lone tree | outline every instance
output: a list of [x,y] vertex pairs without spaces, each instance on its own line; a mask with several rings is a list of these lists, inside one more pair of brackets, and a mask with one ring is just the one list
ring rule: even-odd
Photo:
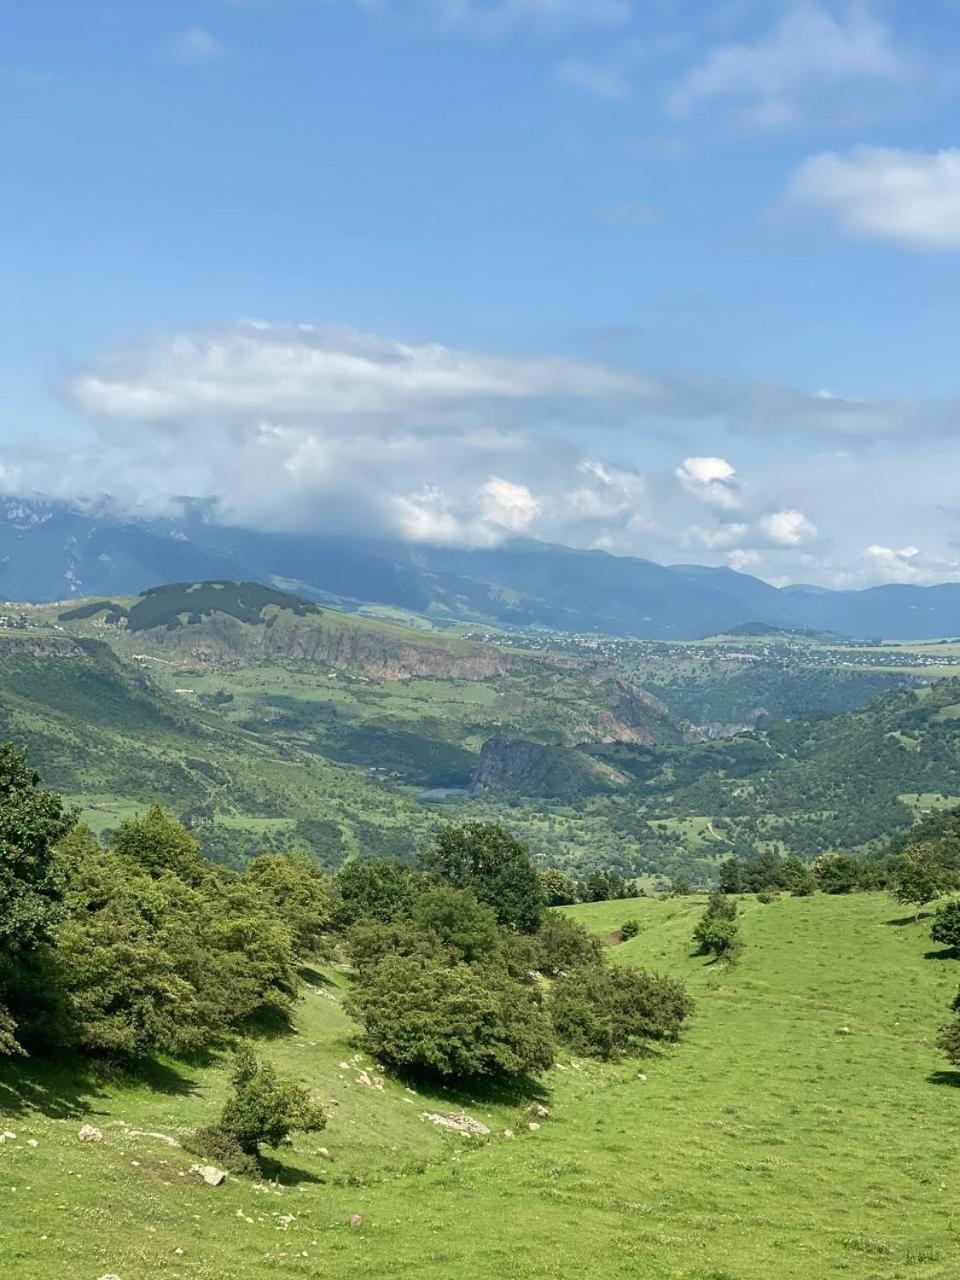
[[895,868],[892,892],[899,903],[915,906],[914,921],[918,921],[923,906],[940,896],[947,886],[948,877],[944,868],[930,857],[923,846],[918,846],[915,850],[901,858]]
[[937,909],[931,931],[931,939],[956,951],[960,951],[960,899],[955,899]]
[[423,868],[460,889],[470,890],[480,902],[493,908],[501,925],[526,933],[535,933],[540,926],[543,908],[543,897],[540,881],[526,846],[497,824],[469,822],[458,826],[447,826],[439,832],[434,847],[420,857]]
[[237,1050],[234,1070],[231,1079],[233,1090],[224,1107],[218,1124],[198,1131],[189,1144],[197,1153],[221,1161],[235,1172],[256,1172],[261,1158],[260,1146],[278,1147],[287,1141],[292,1132],[317,1132],[325,1126],[326,1120],[322,1107],[312,1100],[307,1090],[295,1081],[279,1073],[271,1062],[259,1060],[248,1045],[240,1045]]
[[737,904],[734,898],[726,895],[721,891],[715,891],[710,894],[706,911],[694,929],[693,938],[702,954],[712,954],[718,959],[733,961],[739,954],[742,948],[737,919]]

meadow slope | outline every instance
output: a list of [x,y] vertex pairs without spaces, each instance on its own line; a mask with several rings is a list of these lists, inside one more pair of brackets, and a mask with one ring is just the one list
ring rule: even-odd
[[[643,923],[639,938],[617,947],[617,959],[683,975],[697,998],[697,1011],[683,1042],[643,1060],[609,1067],[565,1059],[543,1084],[551,1116],[536,1133],[524,1129],[517,1098],[418,1092],[389,1077],[383,1090],[361,1083],[355,1031],[338,1006],[347,975],[308,973],[295,1034],[269,1039],[263,1047],[331,1103],[328,1129],[279,1154],[276,1186],[230,1178],[222,1188],[209,1188],[188,1172],[194,1158],[163,1141],[213,1117],[225,1090],[225,1064],[162,1064],[139,1082],[105,1084],[33,1063],[7,1062],[0,1070],[0,1127],[18,1135],[0,1146],[0,1245],[7,1273],[21,1280],[93,1280],[108,1272],[127,1280],[241,1280],[262,1276],[476,1278],[643,1277],[647,1280],[803,1280],[840,1273],[859,1280],[947,1280],[955,1276],[960,1227],[955,1178],[960,1074],[946,1071],[932,1039],[960,977],[956,960],[928,957],[927,927],[903,923],[900,909],[880,895],[743,902],[744,959],[734,970],[721,971],[690,954],[689,937],[703,899],[606,903],[570,908],[572,914],[605,935],[633,914]],[[493,1129],[490,1140],[460,1138],[419,1119],[422,1110],[454,1111],[461,1105]],[[100,1145],[80,1144],[76,1133],[83,1122],[98,1124],[106,1136]]]

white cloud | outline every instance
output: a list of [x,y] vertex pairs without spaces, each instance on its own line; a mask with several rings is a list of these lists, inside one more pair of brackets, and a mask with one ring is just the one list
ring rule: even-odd
[[893,97],[916,86],[921,72],[915,61],[897,47],[889,30],[861,6],[854,6],[845,20],[834,19],[824,8],[806,3],[787,12],[772,31],[754,43],[731,44],[712,50],[704,61],[686,71],[665,99],[668,112],[681,119],[712,103],[726,103],[738,122],[761,130],[794,127],[812,118],[854,119],[888,111]]
[[727,557],[727,565],[736,572],[748,573],[756,571],[761,562],[761,557],[757,551],[749,549],[737,549],[730,552]]
[[478,492],[482,520],[517,535],[527,531],[539,512],[542,505],[526,485],[515,483],[497,476],[491,476]]
[[674,472],[676,478],[687,493],[706,505],[725,510],[735,510],[741,503],[736,486],[736,471],[726,459],[715,457],[688,457]]
[[561,83],[597,97],[614,101],[628,99],[632,94],[632,87],[628,78],[622,70],[614,66],[598,64],[580,59],[569,59],[562,62],[557,69],[557,77]]
[[698,525],[692,525],[681,534],[681,545],[701,547],[711,550],[725,550],[735,548],[747,538],[750,526],[741,522],[732,522],[719,525],[714,528],[708,528]]
[[795,173],[784,196],[788,207],[818,211],[834,216],[842,228],[851,235],[892,242],[914,250],[960,251],[960,148],[927,153],[863,146],[844,154],[825,152],[807,158]]
[[758,522],[761,531],[770,542],[779,547],[797,547],[816,539],[818,532],[816,527],[797,507],[777,511],[762,517]]
[[192,26],[179,33],[172,43],[171,52],[177,60],[188,63],[201,63],[215,61],[223,56],[224,48],[220,41],[204,28],[196,26]]

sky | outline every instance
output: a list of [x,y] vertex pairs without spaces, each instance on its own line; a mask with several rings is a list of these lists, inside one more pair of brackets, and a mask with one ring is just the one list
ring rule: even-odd
[[775,582],[847,587],[960,580],[960,0],[349,0],[8,0],[0,5],[0,491],[158,514],[187,496],[208,498],[216,519],[265,529],[336,531],[450,545],[489,546],[520,536],[673,562],[725,565]]

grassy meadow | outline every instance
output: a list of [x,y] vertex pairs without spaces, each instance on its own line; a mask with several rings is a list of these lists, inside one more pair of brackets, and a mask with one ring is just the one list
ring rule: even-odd
[[[69,1062],[56,1069],[9,1060],[0,1067],[0,1128],[17,1135],[0,1145],[0,1251],[4,1274],[27,1280],[169,1277],[173,1280],[242,1280],[263,1276],[477,1278],[642,1277],[646,1280],[800,1280],[837,1274],[864,1280],[953,1280],[960,1241],[955,1175],[960,1099],[960,1073],[948,1071],[932,1040],[960,980],[960,963],[931,952],[927,926],[905,922],[903,909],[881,894],[742,902],[745,955],[733,970],[691,955],[690,935],[703,899],[640,900],[577,906],[569,912],[608,938],[631,916],[641,921],[640,936],[615,948],[617,960],[683,976],[698,1004],[684,1040],[644,1059],[610,1066],[565,1059],[526,1098],[429,1090],[387,1076],[382,1088],[362,1082],[379,1074],[339,1006],[346,973],[308,971],[293,1033],[268,1036],[261,1046],[329,1103],[328,1127],[279,1153],[271,1182],[231,1178],[217,1189],[188,1171],[195,1158],[169,1142],[214,1117],[226,1090],[226,1062],[163,1063],[135,1083],[83,1078]],[[490,1127],[490,1138],[463,1138],[419,1118],[423,1110],[454,1114],[461,1108]],[[552,1111],[538,1131],[527,1131],[523,1107],[535,1096]],[[76,1133],[84,1122],[103,1129],[102,1144],[80,1144]]]

